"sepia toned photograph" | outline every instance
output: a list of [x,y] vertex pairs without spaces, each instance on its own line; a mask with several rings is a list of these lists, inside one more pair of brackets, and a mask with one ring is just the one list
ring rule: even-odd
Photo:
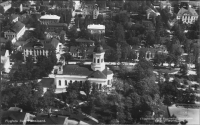
[[1,71],[0,90],[0,125],[13,125],[17,124],[24,125],[114,125],[118,124],[123,125],[200,125],[200,16],[200,0],[0,0],[0,43],[1,63],[0,67]]

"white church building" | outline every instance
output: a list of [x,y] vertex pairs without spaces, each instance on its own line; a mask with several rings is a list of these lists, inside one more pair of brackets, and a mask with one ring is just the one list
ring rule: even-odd
[[[51,77],[50,79],[54,78],[54,82],[55,92],[58,93],[66,92],[66,87],[70,84],[68,83],[79,82],[82,84],[87,80],[91,82],[91,83],[95,83],[98,85],[98,89],[101,90],[105,90],[103,89],[112,87],[113,76],[113,72],[105,65],[104,58],[105,51],[104,51],[102,46],[101,45],[97,45],[99,46],[96,46],[93,52],[93,60],[91,64],[92,65],[87,65],[67,64],[63,63],[62,65],[56,66],[54,68],[53,73],[54,75],[49,76]],[[48,85],[51,86],[53,85]]]

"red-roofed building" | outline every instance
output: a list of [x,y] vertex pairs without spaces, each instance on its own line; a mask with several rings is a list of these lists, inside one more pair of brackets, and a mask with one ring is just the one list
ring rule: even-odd
[[104,58],[105,51],[104,51],[102,46],[98,45],[100,46],[96,46],[93,51],[93,60],[91,65],[65,65],[65,63],[62,65],[57,66],[53,71],[55,75],[54,76],[55,80],[54,80],[56,88],[57,89],[61,89],[65,90],[68,85],[68,83],[79,82],[84,84],[85,81],[88,80],[92,83],[97,83],[100,90],[102,90],[103,86],[106,86],[103,88],[108,88],[112,86],[113,76],[113,72],[109,70],[109,68],[105,65]]

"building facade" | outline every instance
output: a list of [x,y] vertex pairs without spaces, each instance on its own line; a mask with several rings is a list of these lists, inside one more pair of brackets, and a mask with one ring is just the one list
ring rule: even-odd
[[10,66],[11,68],[10,62],[10,58],[9,51],[8,50],[5,50],[1,51],[1,63],[3,67],[3,72],[4,70],[7,74],[10,70]]
[[24,60],[26,61],[26,59],[29,55],[33,56],[33,57],[35,61],[37,60],[37,56],[41,55],[46,56],[47,56],[52,52],[56,52],[54,53],[59,54],[61,49],[61,43],[56,38],[52,38],[51,41],[45,41],[39,40],[35,38],[30,38],[32,39],[29,39],[27,44],[25,44],[22,48],[24,56]]
[[194,9],[190,7],[187,8],[189,9],[182,8],[180,9],[177,15],[177,19],[182,21],[183,23],[188,24],[192,24],[198,19],[198,15],[195,9]]
[[87,28],[89,32],[89,33],[93,34],[97,33],[98,34],[104,34],[105,32],[105,25],[99,25],[101,24],[95,25],[97,24],[90,24],[92,25],[88,25]]
[[54,23],[59,23],[60,20],[60,16],[54,15],[45,15],[40,17],[41,24],[46,25]]
[[91,65],[65,65],[65,63],[54,68],[54,73],[55,83],[56,89],[58,89],[63,90],[59,92],[61,92],[66,91],[66,87],[71,83],[75,82],[79,82],[83,85],[86,80],[90,81],[92,83],[96,83],[96,84],[100,90],[106,90],[104,89],[109,88],[112,86],[113,76],[113,72],[109,70],[109,68],[105,65],[104,58],[105,51],[103,49],[100,45],[96,47],[95,48],[93,52],[93,60]]
[[25,30],[25,25],[19,21],[17,21],[17,22],[12,25],[14,26],[11,26],[11,28],[5,32],[4,33],[4,37],[12,41],[13,43],[17,41],[15,40],[17,40],[24,34]]

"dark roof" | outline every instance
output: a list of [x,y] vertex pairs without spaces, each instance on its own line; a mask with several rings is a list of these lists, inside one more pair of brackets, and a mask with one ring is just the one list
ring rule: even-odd
[[90,78],[96,78],[104,79],[108,78],[104,75],[106,74],[104,74],[98,70],[96,71],[95,71],[87,77]]
[[54,83],[54,78],[41,78],[43,79],[39,82],[42,84],[42,87],[51,88]]
[[104,52],[103,47],[101,45],[97,45],[94,49],[95,54],[96,53],[100,53]]
[[[1,112],[2,114],[2,119],[7,119],[11,120],[9,119],[14,120],[20,120],[18,121],[22,120],[23,121],[25,117],[26,113],[24,112],[10,111],[5,111]],[[3,122],[5,122],[4,120]]]
[[79,38],[74,41],[79,42],[85,42],[88,43],[86,42],[90,43],[94,43],[94,41],[81,38]]
[[19,21],[18,21],[12,26],[11,30],[15,32],[16,33],[18,33],[25,25]]
[[27,41],[17,41],[14,43],[15,44],[13,45],[18,47],[19,46],[23,46],[29,42]]
[[88,76],[90,78],[100,78],[104,79],[107,78],[107,67],[105,67],[105,68],[102,72],[98,71],[94,71],[91,69],[91,65],[65,65],[63,69],[63,75],[73,75],[84,76]]
[[63,27],[68,25],[65,23],[51,23],[46,26],[50,27],[54,27],[52,26],[57,27]]
[[43,48],[41,49],[47,49],[45,50],[52,49],[56,49],[57,45],[59,44],[59,40],[55,39],[57,38],[52,38],[50,42],[49,41],[34,39],[36,38],[32,38],[28,40],[28,43],[23,46],[23,49],[33,49],[35,45],[36,46],[42,46]]
[[19,15],[13,14],[10,16],[10,20],[16,19],[18,16]]

